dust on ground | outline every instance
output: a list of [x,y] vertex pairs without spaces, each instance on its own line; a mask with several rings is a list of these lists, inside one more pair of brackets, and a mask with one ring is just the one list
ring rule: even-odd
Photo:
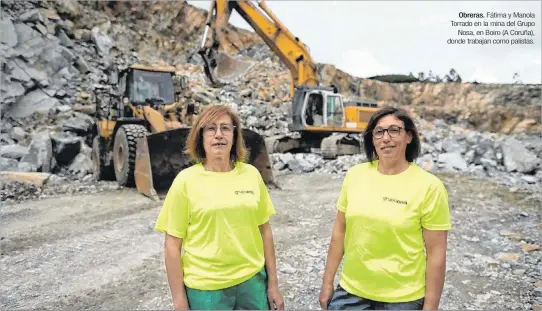
[[[0,234],[2,281],[0,285],[0,309],[56,308],[102,309],[172,309],[171,300],[163,263],[162,235],[152,230],[160,208],[160,203],[151,201],[133,189],[107,190],[98,194],[75,194],[13,204],[4,204],[0,209]],[[441,309],[531,309],[533,305],[542,305],[541,274],[541,253],[534,245],[540,245],[540,195],[523,192],[460,175],[439,175],[448,187],[454,227],[449,236],[447,278],[441,304]],[[283,190],[269,189],[278,213],[272,220],[277,252],[279,281],[287,309],[319,309],[318,297],[335,211],[334,205],[342,182],[342,178],[318,174],[277,176]]]

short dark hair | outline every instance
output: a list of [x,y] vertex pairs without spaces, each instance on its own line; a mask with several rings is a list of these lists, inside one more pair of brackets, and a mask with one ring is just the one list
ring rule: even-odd
[[363,134],[363,140],[365,153],[369,161],[371,162],[378,158],[375,147],[373,143],[373,131],[380,119],[388,115],[393,115],[399,119],[404,123],[406,132],[410,132],[412,135],[412,141],[407,145],[405,154],[407,162],[412,162],[421,154],[421,145],[418,131],[413,120],[405,109],[392,107],[384,107],[373,114]]

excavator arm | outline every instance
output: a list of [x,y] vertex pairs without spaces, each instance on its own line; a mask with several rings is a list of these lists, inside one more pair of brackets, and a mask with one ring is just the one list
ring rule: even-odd
[[[362,132],[368,119],[376,109],[364,107],[343,107],[343,97],[334,85],[324,86],[320,80],[319,71],[305,44],[288,30],[268,8],[263,0],[258,2],[243,0],[213,0],[207,17],[200,52],[204,62],[204,71],[210,82],[216,86],[224,85],[216,78],[219,73],[229,71],[220,68],[228,68],[232,66],[226,55],[230,51],[239,52],[240,48],[233,44],[240,41],[235,32],[229,32],[228,24],[231,14],[235,10],[253,29],[289,70],[291,74],[290,92],[292,101],[290,131],[303,133],[302,138],[294,138],[287,135],[279,135],[265,138],[265,143],[268,153],[289,151],[295,149],[320,149],[323,156],[332,158],[339,154],[355,154],[361,152],[359,141],[350,139],[349,134]],[[219,56],[219,48],[226,52]],[[343,133],[338,136],[331,136],[332,133]],[[212,38],[207,40],[210,33]]]
[[[316,65],[304,43],[284,26],[266,5],[264,1],[259,1],[256,7],[251,1],[241,0],[236,1],[222,0],[214,0],[211,4],[206,22],[206,26],[202,41],[201,48],[198,53],[202,56],[204,63],[204,71],[212,84],[221,85],[213,73],[217,65],[217,56],[219,47],[229,46],[227,28],[229,19],[233,10],[237,11],[242,18],[246,21],[289,69],[292,77],[290,89],[291,95],[294,96],[295,87],[301,85],[316,86],[320,83]],[[210,28],[212,32],[211,45],[206,45]]]

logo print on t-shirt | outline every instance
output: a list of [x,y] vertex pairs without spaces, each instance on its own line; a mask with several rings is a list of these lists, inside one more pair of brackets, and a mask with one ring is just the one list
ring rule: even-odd
[[254,194],[252,190],[239,190],[235,191],[236,196],[238,194]]
[[407,201],[401,200],[396,199],[388,197],[383,197],[383,200],[386,202],[390,202],[400,204],[407,205],[408,203]]

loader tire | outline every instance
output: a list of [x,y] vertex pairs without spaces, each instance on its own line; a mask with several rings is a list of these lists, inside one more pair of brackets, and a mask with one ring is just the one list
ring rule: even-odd
[[120,186],[129,187],[134,187],[135,185],[134,175],[136,158],[136,151],[138,139],[146,136],[147,132],[146,128],[142,125],[128,124],[129,125],[124,125],[119,128],[115,136],[113,152],[114,173],[117,181]]
[[91,157],[92,161],[93,174],[96,181],[104,180],[111,181],[115,180],[115,176],[113,168],[110,164],[106,164],[104,160],[105,154],[105,149],[101,141],[99,136],[95,136],[92,142],[92,153]]

